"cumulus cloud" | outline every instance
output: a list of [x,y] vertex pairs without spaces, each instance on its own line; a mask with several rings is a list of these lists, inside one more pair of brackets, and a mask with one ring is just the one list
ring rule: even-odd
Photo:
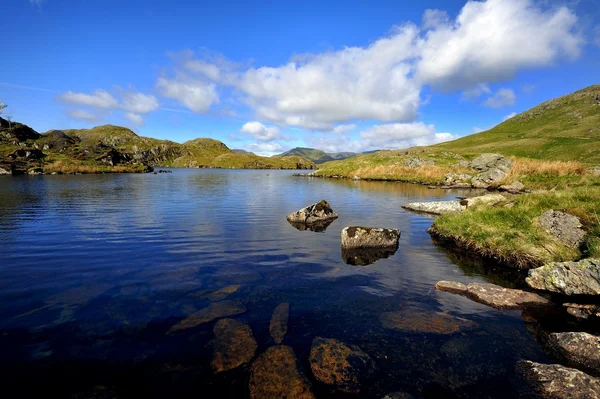
[[110,109],[114,109],[119,108],[119,104],[115,97],[105,90],[98,89],[91,94],[69,91],[59,95],[58,100],[66,104],[73,105],[87,106],[95,108]]
[[270,156],[284,152],[288,150],[290,146],[284,146],[283,144],[275,142],[270,142],[266,143],[254,143],[246,145],[246,150],[262,156]]
[[123,104],[120,106],[124,109],[133,113],[142,114],[146,114],[159,108],[159,103],[155,96],[136,92],[124,92],[122,95],[122,100]]
[[69,109],[65,111],[68,116],[74,119],[82,120],[91,123],[97,122],[100,118],[96,115],[88,111],[79,109]]
[[173,78],[160,77],[157,82],[156,86],[162,96],[173,99],[194,112],[199,113],[203,113],[209,110],[212,105],[219,102],[219,97],[217,93],[217,84],[200,80],[180,76]]
[[124,116],[133,123],[138,126],[142,126],[146,124],[145,123],[142,116],[139,114],[131,112],[127,112]]
[[513,112],[509,114],[504,117],[503,120],[504,121],[508,120],[516,116],[518,114],[515,112]]
[[481,83],[480,83],[471,88],[467,89],[462,92],[462,100],[466,100],[468,101],[476,99],[480,97],[485,94],[491,94],[491,90],[487,84]]
[[350,131],[355,130],[357,126],[354,124],[346,124],[344,125],[339,125],[334,127],[332,131],[332,133],[339,134],[346,133]]
[[266,142],[271,142],[271,141],[284,138],[281,134],[279,128],[275,127],[269,127],[257,121],[252,121],[244,124],[240,130],[240,133],[248,134],[254,137],[255,139]]
[[505,88],[501,88],[493,95],[489,97],[484,103],[485,106],[498,109],[508,106],[514,105],[516,101],[516,96],[513,90]]

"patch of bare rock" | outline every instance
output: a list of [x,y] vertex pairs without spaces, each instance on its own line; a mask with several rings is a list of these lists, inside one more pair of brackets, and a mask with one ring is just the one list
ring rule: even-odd
[[499,203],[506,201],[506,197],[500,194],[489,194],[487,195],[479,196],[468,198],[458,201],[445,201],[423,202],[410,203],[402,206],[403,208],[408,210],[436,215],[440,215],[450,213],[458,213],[466,211],[470,207],[482,205],[487,206],[493,206]]
[[537,294],[516,289],[510,289],[488,283],[473,283],[466,285],[458,282],[448,281],[440,281],[434,286],[438,290],[463,295],[477,302],[499,309],[520,309],[532,306],[544,306],[550,303],[549,301]]
[[559,240],[569,247],[574,248],[578,248],[583,244],[586,234],[580,221],[577,217],[563,211],[549,210],[541,215],[539,218],[539,222],[541,226]]
[[564,332],[560,333],[553,333],[549,335],[548,342],[554,351],[569,364],[575,367],[590,370],[597,374],[600,373],[600,337],[584,332]]

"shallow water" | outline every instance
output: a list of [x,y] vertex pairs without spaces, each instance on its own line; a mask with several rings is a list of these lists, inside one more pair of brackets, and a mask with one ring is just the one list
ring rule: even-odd
[[[269,321],[278,303],[290,303],[289,327],[283,343],[292,347],[317,397],[357,397],[380,398],[389,392],[404,391],[418,397],[522,397],[530,395],[513,369],[517,359],[548,360],[534,338],[531,316],[523,318],[520,311],[499,311],[433,288],[437,280],[484,281],[512,285],[477,260],[469,260],[436,246],[425,231],[433,219],[404,211],[400,205],[412,201],[452,199],[470,192],[435,190],[409,184],[299,178],[286,171],[174,170],[172,174],[19,177],[0,179],[0,377],[1,397],[30,397],[37,393],[52,397],[248,397],[248,365],[214,375],[211,366],[214,321],[168,335],[167,331],[188,315],[222,299],[210,294],[224,287],[238,286],[226,299],[240,301],[248,311],[233,318],[249,324],[258,343],[257,356],[274,344],[269,334]],[[312,340],[317,336],[335,339],[358,346],[375,360],[379,371],[356,395],[344,394],[314,380],[308,360]],[[394,228],[402,230],[398,252],[365,267],[345,264],[340,251],[340,231],[349,224]],[[326,198],[340,217],[323,232],[299,231],[285,220],[287,213]],[[455,331],[445,329],[443,323],[449,317],[471,327]]]

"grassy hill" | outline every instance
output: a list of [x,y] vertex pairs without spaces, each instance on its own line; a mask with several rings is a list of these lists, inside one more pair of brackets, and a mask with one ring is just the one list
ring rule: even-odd
[[311,148],[297,147],[278,155],[274,156],[275,157],[297,156],[305,158],[310,160],[317,164],[319,164],[335,160],[339,160],[344,159],[355,156],[357,153],[347,152],[331,153],[327,153],[321,150]]

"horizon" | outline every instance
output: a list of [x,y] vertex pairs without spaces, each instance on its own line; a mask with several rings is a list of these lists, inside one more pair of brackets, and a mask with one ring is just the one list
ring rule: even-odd
[[[173,5],[168,16],[159,1],[120,3],[111,0],[100,5],[68,1],[21,0],[7,5],[7,31],[18,32],[4,50],[12,56],[2,65],[0,100],[9,106],[4,113],[40,132],[55,129],[87,128],[109,124],[130,128],[138,135],[182,143],[198,137],[214,138],[231,147],[269,156],[297,147],[314,148],[329,152],[359,152],[434,144],[486,130],[540,103],[591,86],[600,62],[600,12],[596,0],[574,1],[487,0],[483,2],[429,1],[422,5],[402,5],[390,1],[341,7],[331,4],[305,3],[301,5],[229,2],[216,5]],[[29,21],[30,30],[17,29],[24,19]]]

